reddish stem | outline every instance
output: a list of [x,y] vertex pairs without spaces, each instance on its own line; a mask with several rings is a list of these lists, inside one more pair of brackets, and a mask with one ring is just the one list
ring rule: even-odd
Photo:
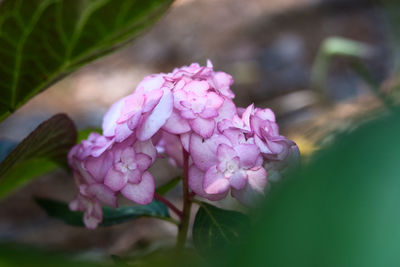
[[172,203],[168,200],[160,195],[156,193],[155,192],[154,196],[157,200],[163,203],[177,215],[180,217],[178,218],[182,218],[183,213]]
[[177,238],[177,245],[176,245],[178,249],[183,249],[185,245],[187,237],[188,227],[189,229],[190,213],[191,205],[189,189],[188,181],[189,161],[189,154],[184,148],[183,150],[184,166],[183,178],[182,176],[183,184],[183,209],[182,213],[181,222],[179,226],[179,230]]

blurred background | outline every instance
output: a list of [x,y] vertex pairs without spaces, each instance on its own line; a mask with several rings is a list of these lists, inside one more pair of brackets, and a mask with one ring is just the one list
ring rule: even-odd
[[[385,101],[381,95],[390,94],[399,81],[394,78],[398,46],[395,41],[393,22],[388,12],[393,10],[375,1],[358,0],[177,0],[163,18],[153,27],[132,44],[81,69],[37,96],[0,124],[0,138],[19,142],[41,122],[58,112],[68,113],[80,129],[100,128],[102,117],[112,103],[133,91],[143,77],[152,73],[169,72],[174,68],[196,62],[205,65],[208,58],[213,62],[215,70],[221,70],[233,75],[235,82],[232,89],[236,95],[235,102],[243,107],[254,103],[258,106],[272,108],[276,113],[282,133],[298,143],[304,159],[333,140],[336,134],[348,130],[361,122],[373,117],[384,109]],[[42,196],[70,202],[75,193],[75,186],[70,175],[60,170],[49,174],[27,186],[2,202],[0,210],[0,239],[74,251],[84,251],[88,257],[112,254],[121,254],[136,248],[144,248],[153,240],[157,240],[154,246],[174,242],[175,227],[148,219],[143,219],[108,228],[101,228],[94,231],[72,227],[49,217],[32,201],[32,196]],[[174,169],[162,162],[151,171],[160,184],[177,174]],[[167,197],[178,200],[179,190],[174,190]]]

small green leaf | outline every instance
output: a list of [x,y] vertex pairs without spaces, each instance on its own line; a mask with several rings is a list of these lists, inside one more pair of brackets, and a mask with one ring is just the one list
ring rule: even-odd
[[64,114],[58,114],[41,124],[13,150],[0,164],[0,198],[2,198],[24,184],[40,175],[48,172],[56,168],[61,165],[66,167],[67,161],[67,154],[70,148],[75,144],[77,133],[73,122]]
[[80,142],[83,140],[87,139],[90,134],[94,132],[96,132],[100,134],[102,133],[102,130],[97,128],[85,128],[87,129],[79,130],[78,133],[78,138],[77,142],[79,143]]
[[44,90],[63,77],[89,62],[122,46],[136,37],[156,21],[167,9],[173,0],[93,0],[89,1],[85,0],[2,0],[0,6],[0,122],[36,94]]
[[156,189],[156,193],[160,195],[164,195],[169,191],[175,187],[181,180],[181,177],[179,176],[177,176],[166,183],[162,185]]
[[237,246],[240,242],[242,237],[250,228],[250,223],[249,218],[240,212],[234,211],[224,210],[203,202],[201,202],[200,207],[196,215],[193,227],[193,241],[195,246],[203,255],[218,250],[222,247],[231,246]]
[[[147,205],[124,206],[119,208],[103,207],[103,220],[100,226],[109,226],[126,222],[141,217],[153,217],[170,221],[170,215],[167,207],[161,202],[155,200]],[[71,211],[66,203],[54,200],[41,198],[35,198],[37,204],[43,208],[49,216],[63,220],[67,224],[75,226],[84,226],[83,221],[83,213],[81,212]]]
[[340,37],[330,37],[325,39],[321,45],[312,67],[310,81],[311,85],[314,89],[324,91],[326,86],[325,84],[330,64],[333,58],[338,57],[349,57],[357,60],[370,58],[373,54],[373,49],[370,45],[360,42],[353,40]]

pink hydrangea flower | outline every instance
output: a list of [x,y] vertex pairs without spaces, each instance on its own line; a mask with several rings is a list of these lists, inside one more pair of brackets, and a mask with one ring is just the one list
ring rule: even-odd
[[223,72],[215,72],[210,60],[205,67],[196,63],[172,70],[174,72],[156,74],[145,77],[133,93],[114,103],[104,117],[102,126],[103,134],[94,133],[71,150],[69,156],[69,163],[73,169],[78,188],[78,196],[69,204],[72,210],[84,211],[84,222],[88,228],[95,228],[102,220],[101,204],[117,206],[116,198],[119,193],[137,204],[149,204],[154,196],[154,179],[148,169],[158,157],[167,157],[172,164],[178,167],[189,167],[188,181],[190,188],[196,195],[212,200],[222,199],[229,193],[244,204],[250,205],[259,197],[263,195],[267,180],[266,166],[269,172],[274,172],[274,166],[281,166],[287,159],[298,158],[298,148],[294,143],[279,133],[274,114],[270,109],[255,108],[253,104],[245,109],[236,107],[233,101],[234,95],[230,88],[233,83],[233,77]]

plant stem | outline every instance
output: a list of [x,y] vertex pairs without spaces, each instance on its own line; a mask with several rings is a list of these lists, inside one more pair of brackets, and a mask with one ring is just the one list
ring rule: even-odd
[[172,203],[168,200],[160,195],[156,193],[154,195],[157,200],[163,203],[177,215],[181,218],[182,218],[183,213]]
[[190,219],[190,213],[191,205],[189,189],[188,180],[189,160],[189,156],[188,152],[184,149],[183,150],[184,165],[183,182],[183,208],[182,215],[177,238],[177,243],[176,245],[177,249],[183,249],[185,245],[186,242]]

